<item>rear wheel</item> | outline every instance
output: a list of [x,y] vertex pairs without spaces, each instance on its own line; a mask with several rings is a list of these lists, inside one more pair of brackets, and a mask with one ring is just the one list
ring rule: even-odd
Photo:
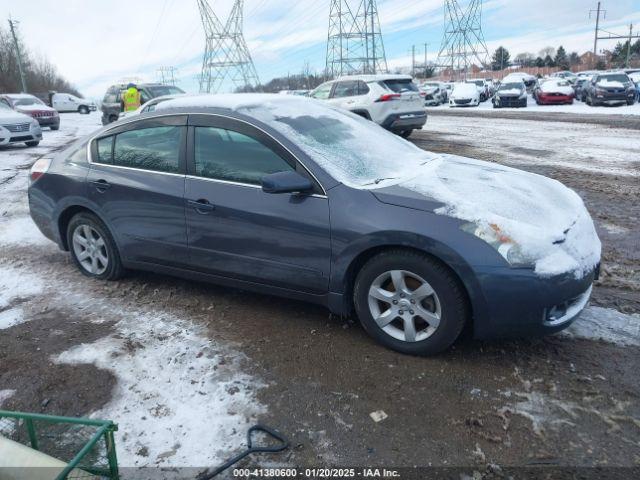
[[84,106],[80,106],[78,109],[78,113],[83,114],[89,114],[89,110],[88,107]]
[[378,255],[365,264],[358,275],[354,290],[354,302],[359,319],[367,332],[380,343],[399,352],[415,355],[433,355],[450,347],[459,336],[469,317],[469,309],[464,291],[452,273],[440,263],[427,255],[403,250],[392,250]]
[[124,272],[117,247],[109,230],[99,218],[89,213],[79,213],[71,219],[67,229],[67,242],[74,262],[78,268],[84,275],[94,278],[108,280],[115,280],[121,277]]

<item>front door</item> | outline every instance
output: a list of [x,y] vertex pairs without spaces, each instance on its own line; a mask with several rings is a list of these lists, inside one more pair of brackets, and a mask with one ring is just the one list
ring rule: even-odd
[[87,180],[91,199],[115,236],[124,260],[159,264],[169,266],[186,267],[188,258],[184,202],[186,134],[186,115],[153,119],[133,123],[108,132],[92,143],[92,166]]
[[[326,293],[328,288],[330,261],[330,230],[328,201],[321,187],[285,148],[265,133],[243,122],[224,117],[198,115],[190,117],[188,157],[189,169],[185,192],[187,228],[191,266],[199,271],[272,286],[318,294]],[[289,170],[295,170],[311,179],[317,187],[316,194],[269,194],[262,191],[260,184],[264,175]]]

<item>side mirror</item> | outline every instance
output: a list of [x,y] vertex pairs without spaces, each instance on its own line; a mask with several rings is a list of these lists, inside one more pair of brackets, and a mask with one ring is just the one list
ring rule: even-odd
[[313,185],[311,181],[305,177],[294,171],[287,171],[285,172],[280,172],[267,175],[262,178],[262,190],[266,193],[274,194],[289,193],[301,193],[313,191]]

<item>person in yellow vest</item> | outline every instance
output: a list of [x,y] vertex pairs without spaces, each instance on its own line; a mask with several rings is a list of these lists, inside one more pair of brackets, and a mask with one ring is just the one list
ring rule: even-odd
[[131,112],[137,110],[141,105],[141,95],[135,84],[131,83],[127,85],[127,90],[123,91],[122,98],[123,102],[124,112]]

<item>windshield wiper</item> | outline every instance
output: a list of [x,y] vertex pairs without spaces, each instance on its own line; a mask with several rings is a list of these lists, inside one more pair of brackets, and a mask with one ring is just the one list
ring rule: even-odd
[[372,182],[365,184],[365,186],[368,185],[373,185],[373,184],[377,185],[382,182],[386,180],[393,180],[399,178],[397,177],[382,177],[384,178],[379,178],[375,180]]

